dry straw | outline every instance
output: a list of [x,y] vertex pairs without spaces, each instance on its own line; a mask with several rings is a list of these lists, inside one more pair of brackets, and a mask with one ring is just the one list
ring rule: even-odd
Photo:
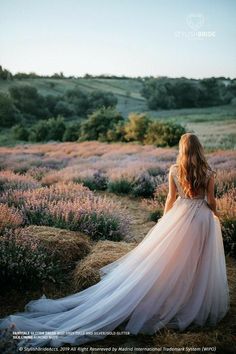
[[78,264],[74,271],[74,275],[75,289],[80,290],[86,288],[96,283],[100,280],[99,269],[108,264],[116,260],[130,251],[136,246],[136,243],[119,242],[107,241],[99,241],[92,249],[89,255],[80,262]]

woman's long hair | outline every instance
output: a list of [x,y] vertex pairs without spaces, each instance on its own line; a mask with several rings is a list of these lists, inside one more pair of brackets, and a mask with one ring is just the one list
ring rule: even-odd
[[208,164],[204,155],[204,151],[202,146],[197,136],[191,133],[186,134],[182,135],[179,144],[179,154],[177,158],[178,170],[178,175],[180,184],[184,192],[188,197],[193,198],[202,192],[206,190],[207,174],[211,171],[213,172]]

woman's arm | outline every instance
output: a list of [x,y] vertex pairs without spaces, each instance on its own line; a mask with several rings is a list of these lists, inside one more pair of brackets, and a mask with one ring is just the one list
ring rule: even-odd
[[219,216],[216,209],[216,202],[214,194],[214,176],[212,175],[209,180],[207,188],[207,202],[210,208],[217,217]]
[[176,199],[177,191],[176,185],[175,184],[174,179],[170,170],[169,175],[169,190],[166,201],[164,210],[164,214],[166,214],[172,207]]

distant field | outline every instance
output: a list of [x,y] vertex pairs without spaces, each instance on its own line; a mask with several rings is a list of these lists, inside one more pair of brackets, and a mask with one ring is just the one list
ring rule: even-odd
[[200,138],[205,147],[211,149],[236,149],[236,106],[227,105],[229,106],[210,107],[206,108],[184,109],[155,112],[150,111],[150,115],[159,120],[166,120],[176,122],[182,124],[189,131],[196,133]]
[[31,85],[36,87],[41,94],[46,95],[50,94],[55,95],[63,94],[66,90],[75,88],[79,88],[87,92],[95,90],[100,90],[108,92],[111,92],[116,95],[118,102],[117,108],[122,114],[126,116],[131,111],[146,111],[147,109],[145,99],[141,96],[140,92],[142,85],[141,81],[129,79],[125,80],[111,79],[21,79],[23,80],[5,81],[0,80],[0,92],[6,92],[11,85]]
[[[79,88],[85,91],[100,90],[113,93],[118,99],[117,108],[126,118],[130,112],[147,112],[153,119],[173,121],[184,125],[188,130],[197,133],[205,146],[210,149],[223,148],[221,149],[235,148],[236,134],[236,106],[231,105],[215,107],[187,109],[153,111],[149,111],[145,100],[140,93],[142,86],[142,82],[134,79],[124,79],[122,80],[116,79],[45,79],[26,79],[10,81],[0,81],[0,92],[7,92],[11,85],[31,85],[36,87],[41,94],[46,95],[50,94],[54,95],[63,94],[67,89]],[[16,142],[11,141],[10,131],[6,129],[0,133],[0,145],[13,144]]]

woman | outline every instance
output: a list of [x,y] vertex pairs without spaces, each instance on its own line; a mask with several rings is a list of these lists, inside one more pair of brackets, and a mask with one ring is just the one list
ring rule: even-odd
[[220,224],[217,215],[214,194],[214,174],[207,163],[203,153],[203,149],[197,137],[193,134],[188,133],[181,137],[177,164],[171,166],[169,173],[169,191],[165,206],[164,215],[148,233],[141,243],[129,253],[112,263],[100,269],[101,281],[94,285],[78,293],[56,300],[48,299],[44,296],[37,300],[29,302],[25,308],[26,312],[11,315],[1,320],[0,328],[5,328],[13,323],[16,331],[57,331],[56,335],[42,337],[38,336],[28,340],[24,339],[19,342],[18,346],[38,347],[47,345],[58,347],[66,343],[77,345],[104,338],[108,331],[113,331],[120,323],[125,324],[125,330],[133,334],[141,333],[148,334],[153,334],[164,326],[183,330],[189,326],[214,325],[224,317],[229,307],[229,296],[224,253]]

